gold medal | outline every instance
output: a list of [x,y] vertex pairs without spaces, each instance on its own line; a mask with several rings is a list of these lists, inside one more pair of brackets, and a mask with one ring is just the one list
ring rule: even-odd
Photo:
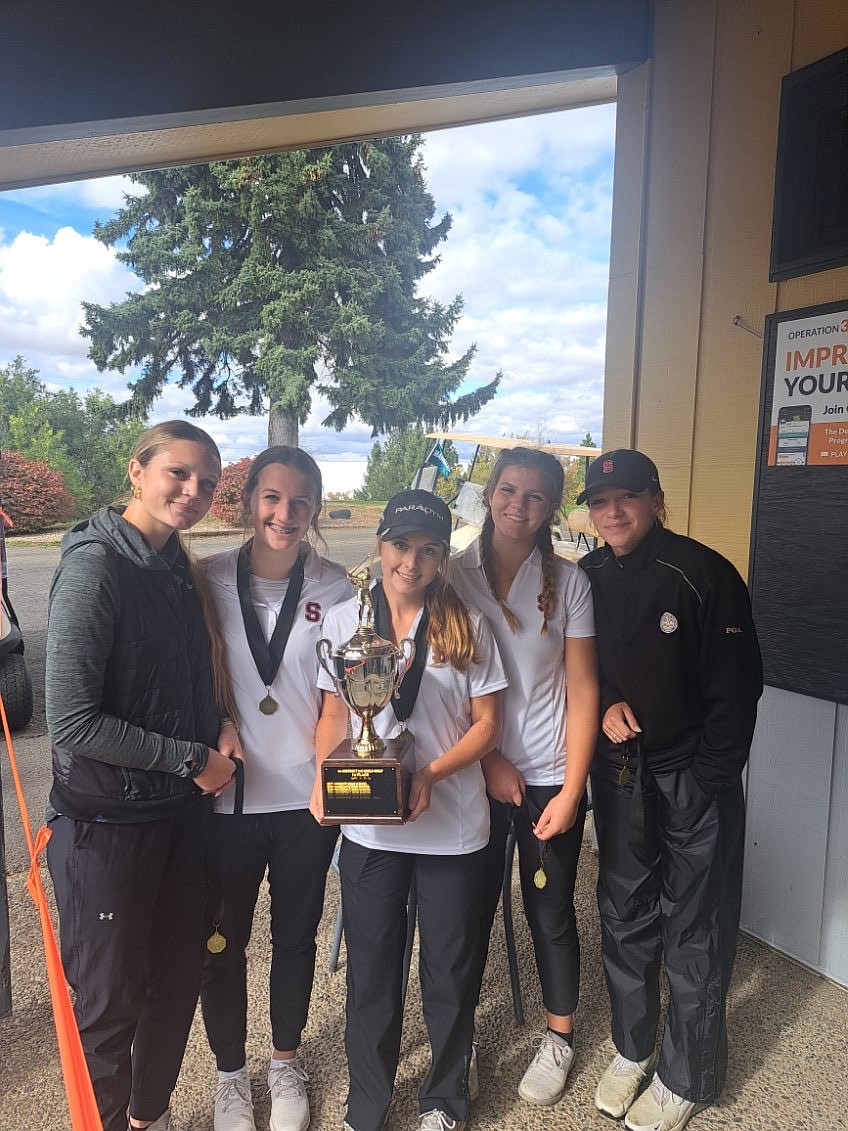
[[212,934],[208,939],[206,945],[209,952],[213,954],[219,954],[225,949],[227,944],[226,939],[218,930],[216,926]]
[[623,786],[627,785],[631,776],[630,766],[626,763],[621,770],[618,776],[619,784]]
[[260,701],[259,706],[260,711],[265,715],[272,715],[278,710],[278,703],[270,694],[266,694],[266,696]]
[[547,877],[544,869],[541,865],[534,874],[533,880],[536,887],[540,890],[544,889],[547,883]]

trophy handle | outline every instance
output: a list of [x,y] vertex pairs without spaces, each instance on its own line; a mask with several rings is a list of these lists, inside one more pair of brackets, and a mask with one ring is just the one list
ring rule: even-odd
[[341,689],[336,675],[328,661],[332,655],[333,646],[331,641],[326,638],[320,638],[316,645],[316,651],[317,657],[321,666],[328,675],[332,681],[336,694],[341,696]]
[[398,649],[403,659],[403,666],[399,669],[397,681],[395,685],[395,693],[397,692],[403,679],[410,668],[414,659],[416,650],[415,644],[412,638],[406,637],[401,640],[398,645]]

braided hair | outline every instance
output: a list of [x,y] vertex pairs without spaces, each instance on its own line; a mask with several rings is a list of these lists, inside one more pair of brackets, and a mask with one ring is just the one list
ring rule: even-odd
[[550,513],[535,534],[535,543],[541,552],[543,586],[541,600],[543,619],[541,634],[547,635],[549,620],[554,616],[556,599],[556,564],[550,523],[561,504],[564,485],[564,472],[561,463],[549,453],[534,449],[518,447],[501,451],[485,486],[483,495],[487,510],[480,537],[482,567],[492,596],[497,602],[511,631],[515,632],[520,625],[516,615],[497,594],[497,567],[492,544],[494,525],[491,513],[491,497],[504,471],[511,466],[524,467],[541,473],[547,481],[547,491]]

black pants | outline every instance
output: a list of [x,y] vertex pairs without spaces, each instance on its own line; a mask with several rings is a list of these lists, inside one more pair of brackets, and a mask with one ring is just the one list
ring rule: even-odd
[[[579,995],[580,947],[573,898],[586,813],[586,796],[581,803],[572,829],[547,841],[547,849],[535,836],[531,827],[549,802],[561,789],[557,786],[527,786],[524,804],[518,807],[490,799],[491,835],[487,851],[479,956],[479,983],[483,979],[493,923],[503,884],[505,851],[510,822],[514,822],[519,861],[519,872],[525,915],[530,928],[545,1010],[559,1016],[568,1016],[576,1010]],[[544,853],[544,866],[547,882],[543,889],[536,888],[533,877],[540,865],[540,848]]]
[[712,1101],[724,1086],[727,1062],[725,1003],[735,957],[741,899],[745,815],[741,781],[735,782],[713,798],[703,792],[688,769],[659,774],[643,771],[644,822],[632,820],[633,780],[622,786],[618,779],[620,765],[596,762],[592,772],[593,805],[599,844],[598,900],[601,920],[603,961],[611,1001],[613,1042],[620,1053],[631,1060],[645,1060],[654,1050],[660,1009],[659,972],[663,961],[671,998],[656,1072],[667,1087],[690,1101]]
[[208,1039],[220,1071],[238,1071],[246,1062],[247,1006],[247,969],[246,956],[260,884],[267,871],[271,903],[271,928],[270,1013],[274,1046],[279,1051],[297,1050],[306,1023],[314,976],[317,930],[323,912],[326,878],[339,829],[319,826],[307,809],[245,815],[215,814],[211,821],[213,850],[216,854],[221,885],[221,912],[219,930],[228,942],[221,954],[206,954],[200,1000]]
[[178,1076],[198,996],[204,946],[205,873],[200,802],[178,815],[145,823],[123,825],[76,821],[60,816],[51,821],[47,857],[59,912],[61,951],[65,974],[76,995],[74,1009],[104,1131],[127,1131],[127,1108],[135,1119],[155,1121],[168,1106]]
[[343,917],[347,957],[346,1045],[350,1080],[346,1121],[357,1131],[380,1131],[390,1104],[399,1057],[403,1013],[402,972],[407,925],[407,898],[414,873],[417,889],[420,976],[423,1010],[431,1047],[431,1065],[418,1093],[421,1113],[438,1108],[457,1120],[467,1120],[469,1104],[467,1082],[475,1003],[477,954],[484,850],[465,855],[442,856],[369,850],[344,838],[340,854]]

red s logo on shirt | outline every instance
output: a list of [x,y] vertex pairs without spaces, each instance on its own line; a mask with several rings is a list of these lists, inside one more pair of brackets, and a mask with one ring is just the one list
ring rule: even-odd
[[305,620],[312,622],[319,622],[321,619],[321,604],[314,601],[306,602],[305,609]]

